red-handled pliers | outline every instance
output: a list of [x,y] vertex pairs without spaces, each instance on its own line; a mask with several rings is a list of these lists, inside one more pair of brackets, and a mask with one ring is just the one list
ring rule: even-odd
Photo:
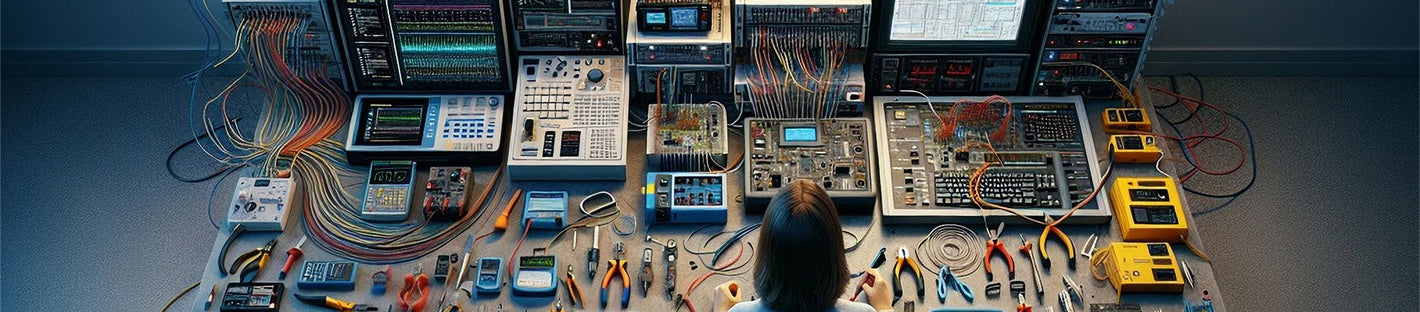
[[421,312],[429,299],[429,279],[417,266],[414,271],[404,277],[404,285],[399,293],[398,304],[402,311],[411,312]]
[[988,228],[987,232],[990,238],[987,242],[987,248],[984,260],[984,264],[986,275],[988,281],[992,280],[993,275],[993,271],[991,267],[991,260],[998,251],[1005,259],[1008,266],[1009,278],[1014,280],[1014,274],[1015,268],[1013,258],[999,238],[1004,229],[1004,222],[1002,222],[994,232]]

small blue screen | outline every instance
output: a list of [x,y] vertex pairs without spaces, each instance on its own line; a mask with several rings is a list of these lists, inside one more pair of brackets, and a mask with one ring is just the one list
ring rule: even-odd
[[654,12],[646,14],[646,24],[665,24],[667,19],[666,13],[662,12]]
[[817,129],[813,127],[784,127],[783,139],[787,142],[808,142],[817,141]]

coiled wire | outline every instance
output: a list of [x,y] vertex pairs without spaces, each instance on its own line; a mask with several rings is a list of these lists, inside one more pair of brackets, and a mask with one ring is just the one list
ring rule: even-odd
[[956,224],[942,224],[932,229],[919,243],[917,247],[918,256],[937,267],[929,272],[937,272],[941,267],[946,266],[950,268],[954,274],[965,277],[976,272],[984,256],[985,243],[975,232],[964,226]]

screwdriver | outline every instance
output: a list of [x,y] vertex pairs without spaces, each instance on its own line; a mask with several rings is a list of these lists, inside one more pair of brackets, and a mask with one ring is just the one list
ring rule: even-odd
[[495,220],[494,228],[499,231],[505,231],[509,226],[509,220],[512,209],[519,200],[523,191],[522,189],[517,189],[503,211],[501,213],[498,219]]
[[290,248],[287,252],[288,256],[279,275],[279,279],[284,279],[287,275],[292,266],[295,261],[303,256],[303,251],[301,247],[307,239],[304,235],[298,242],[297,244]]

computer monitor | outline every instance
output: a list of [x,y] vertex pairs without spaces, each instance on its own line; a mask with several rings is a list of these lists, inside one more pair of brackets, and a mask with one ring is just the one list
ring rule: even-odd
[[1039,40],[1041,22],[1048,16],[1048,9],[1043,0],[882,0],[876,8],[878,12],[876,40],[880,50],[900,52],[973,52],[1023,53],[1031,51],[1033,43]]

